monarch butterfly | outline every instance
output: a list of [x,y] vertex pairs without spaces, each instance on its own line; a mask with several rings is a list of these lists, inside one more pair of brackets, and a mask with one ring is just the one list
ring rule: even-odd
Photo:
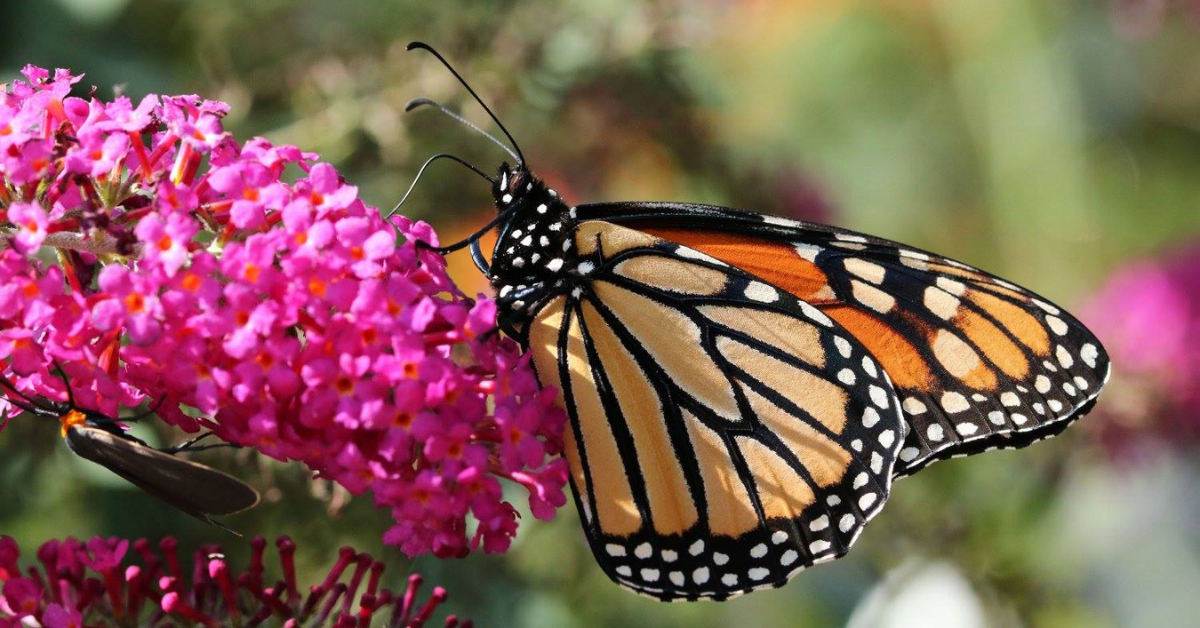
[[71,451],[80,457],[104,467],[153,496],[205,522],[240,536],[237,532],[210,517],[239,513],[256,505],[260,499],[257,491],[239,479],[207,466],[172,455],[184,451],[196,451],[215,446],[195,446],[204,436],[167,450],[158,450],[124,431],[120,422],[135,420],[140,417],[115,419],[94,411],[80,408],[74,402],[69,381],[59,367],[66,387],[68,399],[66,403],[30,398],[0,375],[0,384],[13,394],[6,395],[8,403],[31,415],[58,420],[61,426],[61,435]]
[[[570,422],[564,438],[574,495],[592,552],[607,575],[626,589],[664,600],[726,599],[752,590],[781,586],[804,567],[843,556],[888,497],[893,478],[914,473],[933,461],[992,449],[1021,447],[1056,434],[1090,409],[1109,375],[1109,360],[1098,340],[1073,316],[1022,287],[948,258],[849,230],[710,205],[636,202],[571,205],[532,174],[513,136],[452,66],[424,42],[408,45],[434,54],[484,109],[512,144],[511,148],[436,102],[416,98],[407,108],[430,105],[483,134],[513,156],[493,177],[453,155],[437,154],[423,165],[417,179],[434,160],[451,159],[489,181],[499,214],[488,225],[461,242],[434,249],[444,254],[470,246],[473,259],[495,288],[502,329],[525,345],[542,384],[559,388]],[[490,262],[481,251],[480,238],[493,228],[499,231]]]

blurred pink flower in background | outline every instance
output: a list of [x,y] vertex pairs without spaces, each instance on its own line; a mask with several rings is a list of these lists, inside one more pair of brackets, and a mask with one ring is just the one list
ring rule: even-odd
[[1193,28],[1200,28],[1200,0],[1111,0],[1110,16],[1116,31],[1126,39],[1137,41],[1147,39],[1155,35],[1172,20],[1182,20]]
[[1193,243],[1172,254],[1132,262],[1118,269],[1082,310],[1082,318],[1104,343],[1113,357],[1115,393],[1101,408],[1110,419],[1105,440],[1120,449],[1132,432],[1150,430],[1177,444],[1193,443],[1200,438],[1200,243]]

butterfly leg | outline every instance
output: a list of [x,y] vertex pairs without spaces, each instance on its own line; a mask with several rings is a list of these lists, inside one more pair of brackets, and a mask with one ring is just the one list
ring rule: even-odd
[[225,447],[238,449],[242,446],[229,443],[220,443],[209,445],[198,445],[197,443],[215,435],[213,432],[209,431],[174,447],[159,449],[160,452],[169,454],[190,453]]
[[126,417],[121,417],[118,419],[122,422],[136,422],[156,413],[159,408],[165,402],[165,396],[155,401],[149,409],[144,412],[134,415]]

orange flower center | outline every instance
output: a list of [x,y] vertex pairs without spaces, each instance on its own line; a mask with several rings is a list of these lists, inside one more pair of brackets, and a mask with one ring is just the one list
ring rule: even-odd
[[139,313],[144,311],[145,307],[145,298],[139,293],[134,292],[126,296],[124,300],[127,310],[133,313]]
[[183,278],[182,285],[186,290],[194,292],[201,286],[202,280],[196,273],[189,273]]
[[319,279],[315,278],[309,280],[308,288],[313,295],[319,297],[324,297],[326,293],[326,284]]

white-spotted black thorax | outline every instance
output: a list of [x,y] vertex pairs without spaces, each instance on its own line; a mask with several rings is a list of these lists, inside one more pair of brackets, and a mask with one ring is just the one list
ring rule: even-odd
[[522,166],[513,171],[506,162],[500,168],[493,191],[498,212],[512,212],[512,216],[500,224],[498,238],[493,254],[489,277],[497,295],[502,314],[524,311],[536,301],[550,292],[561,290],[568,282],[578,260],[573,239],[576,222],[573,209],[567,206],[554,191]]

